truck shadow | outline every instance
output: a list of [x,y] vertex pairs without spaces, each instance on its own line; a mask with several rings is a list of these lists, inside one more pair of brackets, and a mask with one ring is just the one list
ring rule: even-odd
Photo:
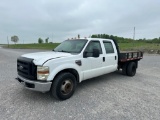
[[[82,92],[87,88],[92,89],[96,87],[97,89],[101,87],[101,85],[106,84],[109,82],[116,81],[114,80],[119,80],[119,78],[123,78],[124,76],[120,74],[122,73],[119,71],[117,71],[112,73],[106,74],[101,76],[86,80],[87,81],[84,81],[77,85],[77,86],[76,90],[74,94],[70,99],[64,101],[67,101],[71,99],[74,99],[78,94],[78,97],[81,93]],[[32,102],[30,101],[35,101],[45,104],[60,102],[63,102],[58,100],[57,100],[51,96],[49,92],[45,93],[37,92],[28,90],[24,88],[22,88],[20,93],[23,100],[24,99],[25,101]]]
[[49,92],[44,93],[33,91],[28,90],[24,88],[23,87],[21,93],[22,97],[26,100],[24,101],[30,101],[45,102],[46,100],[46,104],[48,102],[56,102],[57,100],[52,97],[51,96]]
[[96,86],[94,87],[98,86],[97,87],[102,84],[107,84],[108,82],[112,82],[114,78],[114,80],[119,80],[119,78],[123,78],[125,76],[121,74],[121,71],[117,71],[112,73],[111,73],[100,76],[93,78],[83,81],[79,84],[78,83],[77,91],[82,90],[83,90],[83,87],[91,87],[92,89],[92,86]]

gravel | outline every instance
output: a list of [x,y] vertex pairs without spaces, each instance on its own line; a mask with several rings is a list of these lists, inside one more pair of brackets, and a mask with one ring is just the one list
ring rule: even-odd
[[74,95],[70,99],[63,101],[58,101],[51,97],[50,97],[49,93],[43,93],[31,91],[24,88],[18,83],[15,79],[17,75],[16,68],[16,61],[17,57],[25,53],[36,52],[42,50],[6,49],[0,48],[0,112],[0,119],[5,120],[56,120],[108,120],[112,119],[115,120],[160,120],[160,55],[145,55],[143,60],[140,61],[136,76],[132,77],[124,76],[119,73],[121,72],[116,72],[88,80],[83,82],[79,84]]

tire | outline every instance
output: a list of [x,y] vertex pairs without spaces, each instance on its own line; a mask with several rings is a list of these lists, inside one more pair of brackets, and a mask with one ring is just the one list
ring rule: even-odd
[[127,63],[123,65],[122,69],[122,73],[123,75],[127,75],[127,66],[128,64]]
[[129,63],[127,67],[127,71],[126,71],[128,76],[132,76],[131,77],[135,75],[136,73],[136,68],[137,70],[135,62],[130,62],[132,63]]
[[50,91],[52,96],[57,99],[60,100],[65,100],[71,97],[73,94],[76,88],[77,83],[76,79],[74,75],[68,72],[63,72],[65,73],[60,73],[53,81],[52,86]]

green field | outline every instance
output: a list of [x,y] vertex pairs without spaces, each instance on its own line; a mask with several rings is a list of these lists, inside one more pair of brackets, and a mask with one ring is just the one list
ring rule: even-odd
[[133,42],[131,43],[119,43],[120,50],[126,51],[127,50],[132,50],[130,51],[137,50],[145,51],[152,50],[160,50],[160,44],[156,43],[158,44],[154,43],[150,43],[142,42]]
[[[146,52],[151,51],[156,51],[154,52],[160,51],[160,44],[158,43],[150,43],[142,42],[134,41],[136,42],[124,43],[120,43],[118,44],[121,51],[133,51],[137,50],[136,51],[138,50]],[[40,44],[22,44],[10,45],[9,48],[18,49],[43,49],[52,50],[58,45],[60,44],[58,43],[44,43]],[[9,46],[4,46],[7,47]]]
[[[18,44],[10,45],[9,44],[9,48],[18,49],[45,49],[52,50],[58,45],[60,44],[58,43],[43,43],[41,44]],[[7,47],[8,47],[8,46],[4,46]]]

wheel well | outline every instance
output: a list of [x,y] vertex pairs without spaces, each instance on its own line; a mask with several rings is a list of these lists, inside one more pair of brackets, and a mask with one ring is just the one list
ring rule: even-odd
[[70,69],[65,69],[57,73],[55,77],[53,78],[55,78],[60,74],[64,72],[69,72],[73,74],[76,78],[77,83],[79,83],[79,74],[78,73],[75,69],[69,68]]

